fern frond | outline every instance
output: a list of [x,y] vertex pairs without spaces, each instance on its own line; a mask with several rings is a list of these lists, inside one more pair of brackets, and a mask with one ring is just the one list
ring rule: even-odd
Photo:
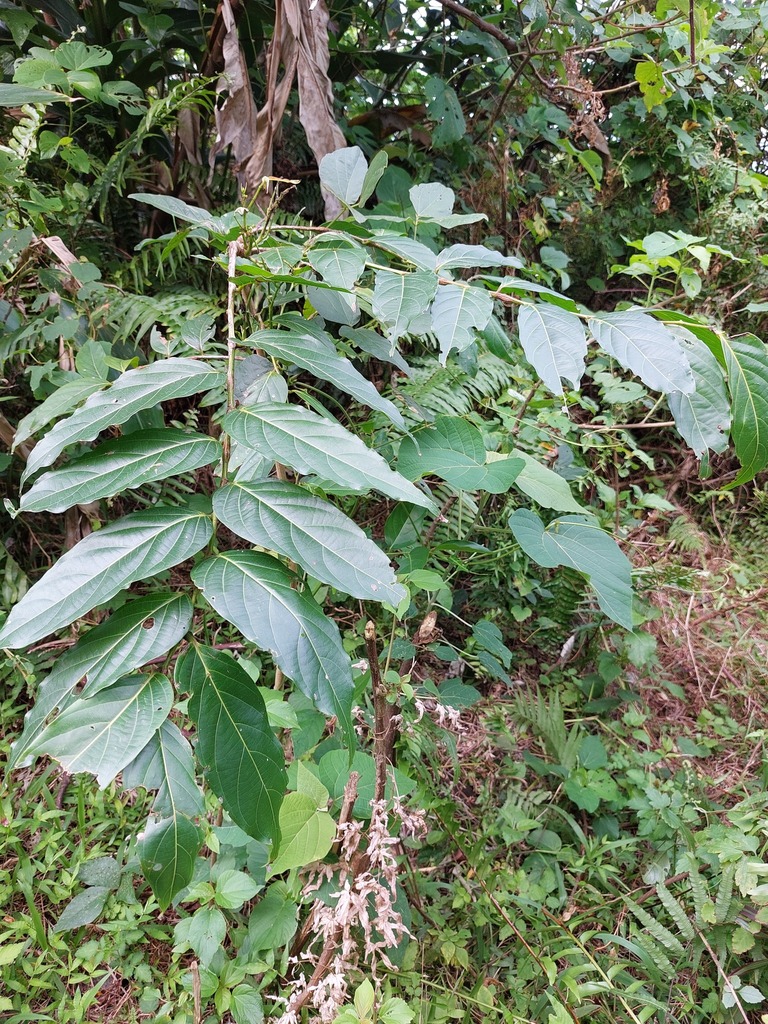
[[686,515],[678,515],[670,524],[667,531],[668,537],[681,551],[699,554],[704,554],[710,546],[706,535],[691,517]]
[[684,946],[674,934],[640,905],[626,895],[624,900],[633,914],[654,940],[670,952],[679,955],[683,955],[685,951]]
[[715,920],[717,924],[722,924],[727,922],[731,919],[733,911],[732,907],[733,903],[733,892],[735,877],[735,866],[731,864],[727,864],[723,867],[717,894],[715,900]]
[[695,930],[687,914],[684,909],[674,897],[663,883],[658,883],[656,887],[656,891],[662,904],[676,925],[680,933],[686,940],[691,941],[695,938]]
[[633,936],[633,940],[646,954],[653,961],[655,966],[662,971],[667,978],[671,979],[675,977],[677,973],[675,966],[671,962],[664,949],[651,935],[643,933],[638,933]]
[[704,906],[709,900],[709,895],[699,871],[695,864],[691,863],[688,874],[694,906],[694,916],[696,927],[700,929],[706,926],[703,916]]

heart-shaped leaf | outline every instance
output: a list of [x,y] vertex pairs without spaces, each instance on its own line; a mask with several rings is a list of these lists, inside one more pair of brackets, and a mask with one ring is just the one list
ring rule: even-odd
[[605,614],[629,630],[633,628],[631,565],[613,538],[601,529],[596,519],[590,516],[567,516],[557,519],[546,527],[535,513],[526,509],[518,509],[510,516],[509,525],[522,550],[538,564],[545,567],[569,566],[585,575],[597,596],[599,605]]

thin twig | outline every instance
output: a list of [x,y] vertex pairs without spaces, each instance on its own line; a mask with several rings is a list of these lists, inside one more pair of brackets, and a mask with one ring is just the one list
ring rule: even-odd
[[374,715],[374,758],[376,774],[373,803],[384,800],[388,765],[391,760],[393,740],[392,731],[392,708],[388,702],[382,681],[378,657],[376,630],[375,624],[369,620],[366,624],[364,633],[373,689]]

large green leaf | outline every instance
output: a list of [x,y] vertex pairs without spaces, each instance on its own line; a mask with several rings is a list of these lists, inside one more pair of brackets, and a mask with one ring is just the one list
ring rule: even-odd
[[519,259],[513,256],[506,256],[501,253],[481,245],[454,244],[442,250],[437,256],[436,268],[439,273],[449,269],[462,268],[491,267],[512,267],[520,269],[523,265]]
[[96,392],[106,387],[104,382],[78,378],[65,383],[27,414],[19,423],[15,432],[13,445],[15,449],[26,440],[54,420],[69,413],[77,406]]
[[24,85],[5,83],[0,83],[0,107],[20,107],[27,104],[47,106],[55,102],[67,103],[72,102],[72,98],[66,95],[42,89],[37,89]]
[[283,750],[269,725],[264,702],[254,682],[245,670],[226,652],[195,645],[183,656],[177,668],[177,682],[192,692],[189,711],[197,726],[197,758],[204,766],[206,777],[234,822],[255,839],[279,842],[279,812],[287,782]]
[[392,346],[404,334],[423,334],[430,329],[429,305],[434,298],[437,286],[437,279],[434,273],[417,270],[409,274],[400,271],[380,270],[375,273],[375,281],[372,302],[372,314],[386,330],[388,340]]
[[196,816],[204,814],[205,807],[202,793],[196,782],[193,755],[189,743],[176,725],[167,719],[145,746],[124,770],[122,779],[124,788],[129,789],[143,788],[156,791],[152,812],[162,817],[172,817],[178,814]]
[[731,412],[723,373],[716,357],[703,341],[683,329],[674,332],[680,334],[695,379],[695,390],[690,393],[675,392],[668,395],[667,400],[679,432],[699,458],[709,449],[719,453],[728,447]]
[[42,467],[50,465],[66,447],[77,442],[93,440],[104,428],[125,423],[136,413],[150,408],[162,401],[184,397],[213,388],[223,381],[223,374],[205,363],[186,358],[167,358],[143,367],[126,371],[107,389],[91,395],[83,406],[66,419],[59,422],[36,445],[30,456],[23,480]]
[[732,404],[732,435],[737,455],[743,468],[728,487],[735,487],[752,480],[768,463],[768,354],[764,342],[750,333],[738,338],[722,338]]
[[337,716],[348,745],[352,745],[354,738],[351,719],[353,685],[350,660],[343,647],[336,624],[326,617],[312,598],[296,590],[297,577],[271,556],[255,552],[233,551],[220,554],[203,562],[193,570],[192,579],[215,610],[238,628],[246,638],[270,653],[278,666],[325,714]]
[[13,746],[9,768],[29,763],[28,753],[53,712],[64,707],[74,699],[74,692],[80,682],[87,680],[81,695],[89,697],[171,649],[187,631],[192,619],[192,603],[186,595],[159,593],[129,602],[110,616],[107,620],[90,630],[58,658],[51,672],[40,684],[34,706],[26,715],[23,733]]
[[457,489],[482,490],[497,494],[506,492],[523,468],[522,460],[515,458],[502,458],[487,462],[487,454],[481,432],[462,418],[442,416],[436,419],[433,426],[419,431],[401,441],[398,458],[398,468],[407,478],[414,479],[431,474],[437,475]]
[[76,504],[82,504],[112,496],[128,488],[136,489],[144,484],[191,471],[217,461],[221,456],[221,447],[218,441],[200,434],[189,434],[177,429],[135,431],[124,437],[107,441],[88,454],[60,469],[50,471],[40,476],[20,501],[20,511],[36,512],[41,511],[62,512]]
[[322,341],[306,333],[302,334],[290,331],[264,330],[251,335],[246,343],[265,351],[275,358],[288,363],[294,363],[317,377],[330,383],[365,404],[384,413],[397,425],[405,430],[406,426],[401,414],[392,402],[382,397],[370,381],[361,375],[347,359],[339,356],[330,338],[326,336]]
[[509,526],[521,547],[537,564],[549,568],[568,566],[585,575],[597,596],[599,606],[607,616],[628,629],[633,628],[631,565],[613,538],[601,529],[596,519],[590,516],[564,516],[545,526],[540,518],[530,510],[518,509],[509,517]]
[[514,484],[517,489],[531,498],[540,506],[562,512],[583,512],[583,506],[574,498],[567,480],[518,448],[512,452],[515,457],[523,460],[524,466],[516,478]]
[[551,303],[524,304],[521,308],[518,319],[518,327],[520,342],[526,357],[546,386],[556,395],[563,395],[562,379],[567,380],[574,389],[578,388],[585,371],[585,359],[587,351],[587,336],[581,321],[577,316]]
[[315,578],[353,597],[383,601],[397,606],[406,594],[404,588],[396,582],[394,573],[384,552],[350,519],[329,503],[290,483],[272,480],[255,482],[238,482],[223,488],[214,495],[214,511],[218,519],[233,532],[254,544],[270,549],[294,561]]
[[455,203],[455,194],[451,188],[435,182],[415,185],[409,189],[409,196],[415,212],[417,222],[431,222],[448,229],[488,219],[485,214],[453,214],[452,210]]
[[489,294],[483,289],[466,285],[452,284],[439,284],[431,311],[432,329],[440,344],[440,359],[444,364],[452,350],[463,351],[474,341],[476,332],[484,329],[490,320],[493,310],[493,301]]
[[[314,269],[321,274],[325,283],[352,291],[366,266],[367,253],[364,248],[352,240],[336,233],[327,233],[319,238],[307,252],[307,260]],[[352,307],[354,301],[351,295],[348,304]]]
[[44,753],[56,759],[69,773],[86,772],[94,774],[102,788],[112,781],[142,749],[169,714],[173,701],[173,690],[167,678],[158,673],[128,677],[88,698],[78,698],[66,707],[40,734],[30,752],[35,755]]
[[317,475],[358,493],[374,489],[392,498],[436,510],[430,498],[399,474],[392,471],[382,456],[370,449],[359,439],[339,424],[299,406],[266,403],[256,407],[238,410],[224,417],[224,427],[235,439],[305,475]]
[[296,868],[303,867],[326,856],[332,846],[337,827],[328,811],[318,809],[312,797],[302,793],[289,793],[283,802],[280,812],[281,840],[270,865],[270,874],[276,874]]
[[395,255],[400,259],[415,266],[420,270],[434,271],[436,267],[436,256],[434,252],[422,243],[414,239],[388,232],[380,232],[368,239],[367,244],[376,248],[380,248],[387,253]]
[[138,844],[139,856],[143,871],[158,901],[161,910],[165,910],[170,904],[174,896],[192,881],[196,858],[202,844],[203,836],[201,829],[181,813],[164,819],[149,818]]
[[662,324],[646,313],[635,311],[602,314],[591,318],[590,325],[596,341],[608,354],[613,355],[622,366],[636,374],[651,389],[666,393],[678,391],[689,393],[694,390],[694,383],[687,357],[678,338]]
[[159,506],[148,510],[136,512],[87,536],[55,563],[12,610],[0,633],[0,647],[15,648],[26,647],[68,625],[95,607],[106,602],[134,582],[154,575],[189,558],[203,548],[213,534],[210,516],[188,509]]
[[367,162],[361,149],[356,146],[339,149],[331,152],[321,159],[319,166],[319,173],[321,185],[348,206],[355,204],[360,197],[368,168]]
[[432,133],[432,145],[438,149],[459,141],[466,133],[466,124],[462,108],[455,90],[445,79],[438,75],[433,75],[426,80],[424,87],[428,116],[436,124]]

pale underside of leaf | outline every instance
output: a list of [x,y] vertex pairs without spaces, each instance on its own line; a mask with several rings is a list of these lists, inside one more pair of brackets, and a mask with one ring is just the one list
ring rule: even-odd
[[381,411],[402,429],[406,429],[402,415],[391,401],[381,396],[373,384],[360,374],[349,361],[338,354],[330,338],[322,342],[308,334],[300,334],[293,331],[259,331],[248,338],[248,343],[267,352],[276,359],[295,364],[323,380],[327,381],[371,408]]
[[566,380],[577,390],[584,374],[587,349],[586,331],[578,317],[554,305],[540,304],[524,304],[519,312],[518,325],[520,342],[526,357],[549,390],[558,396],[563,394],[562,379]]
[[359,493],[374,489],[389,497],[435,510],[434,503],[421,491],[399,474],[392,471],[382,456],[367,447],[362,441],[339,424],[300,407],[290,405],[264,404],[254,408],[238,410],[224,418],[224,427],[233,437],[264,455],[273,457],[300,473],[329,479],[343,487]]
[[250,552],[234,551],[221,554],[205,561],[192,572],[192,579],[215,610],[238,628],[246,638],[271,654],[276,664],[326,715],[336,715],[348,743],[353,741],[351,714],[353,687],[350,658],[343,649],[337,626],[325,616],[315,601],[292,588],[297,578],[272,556]]
[[221,489],[214,497],[214,510],[218,518],[235,533],[254,544],[270,549],[294,561],[313,577],[351,596],[387,602],[396,606],[405,595],[404,587],[396,583],[394,573],[385,554],[354,522],[329,503],[290,483],[279,481],[237,483]]
[[187,434],[182,431],[170,428],[163,430],[149,430],[132,433],[120,439],[107,441],[92,452],[63,468],[44,473],[23,496],[19,507],[21,511],[41,511],[62,512],[76,504],[84,504],[175,475],[190,472],[217,461],[221,456],[221,447],[218,441],[198,434]]
[[731,412],[723,374],[717,359],[706,345],[689,332],[685,332],[683,340],[695,381],[695,390],[688,394],[675,392],[668,395],[667,400],[679,432],[700,459],[709,448],[715,452],[723,452],[728,446]]
[[177,726],[167,719],[123,772],[123,786],[127,789],[143,788],[157,791],[152,811],[163,818],[180,814],[195,816],[203,814],[205,807],[202,794],[195,780],[194,762],[190,745]]
[[59,761],[69,773],[86,772],[95,775],[101,787],[105,787],[142,749],[169,714],[173,701],[173,691],[167,678],[158,673],[145,676],[129,677],[89,698],[78,698],[62,711],[41,733],[31,753],[45,753]]
[[431,309],[432,329],[439,342],[441,363],[445,363],[450,352],[454,350],[461,352],[474,342],[477,331],[483,330],[487,326],[493,311],[493,300],[487,292],[480,288],[465,285],[451,284],[439,284]]
[[127,371],[106,390],[91,395],[82,407],[66,419],[59,422],[38,442],[30,456],[23,478],[27,478],[39,469],[52,463],[67,446],[77,442],[93,440],[101,430],[111,426],[123,424],[139,411],[150,408],[162,401],[185,397],[211,389],[223,382],[223,374],[205,363],[186,358],[170,358],[158,361],[148,366]]
[[590,323],[595,339],[604,351],[615,357],[622,366],[636,374],[651,389],[665,393],[677,391],[689,393],[694,389],[694,381],[686,355],[678,338],[662,324],[646,313],[634,311],[604,314],[591,319]]
[[91,696],[171,649],[186,634],[192,619],[192,605],[187,595],[160,593],[129,602],[102,623],[87,632],[77,643],[58,658],[51,672],[39,686],[35,703],[26,716],[22,735],[13,746],[9,768],[29,764],[31,749],[50,715],[71,703],[78,684],[86,680],[81,696]]
[[201,550],[212,536],[211,518],[201,513],[168,507],[156,507],[149,510],[134,513],[87,536],[59,559],[12,610],[0,634],[0,647],[16,648],[25,647],[71,623],[98,605],[103,604],[134,582],[152,576],[185,560]]

